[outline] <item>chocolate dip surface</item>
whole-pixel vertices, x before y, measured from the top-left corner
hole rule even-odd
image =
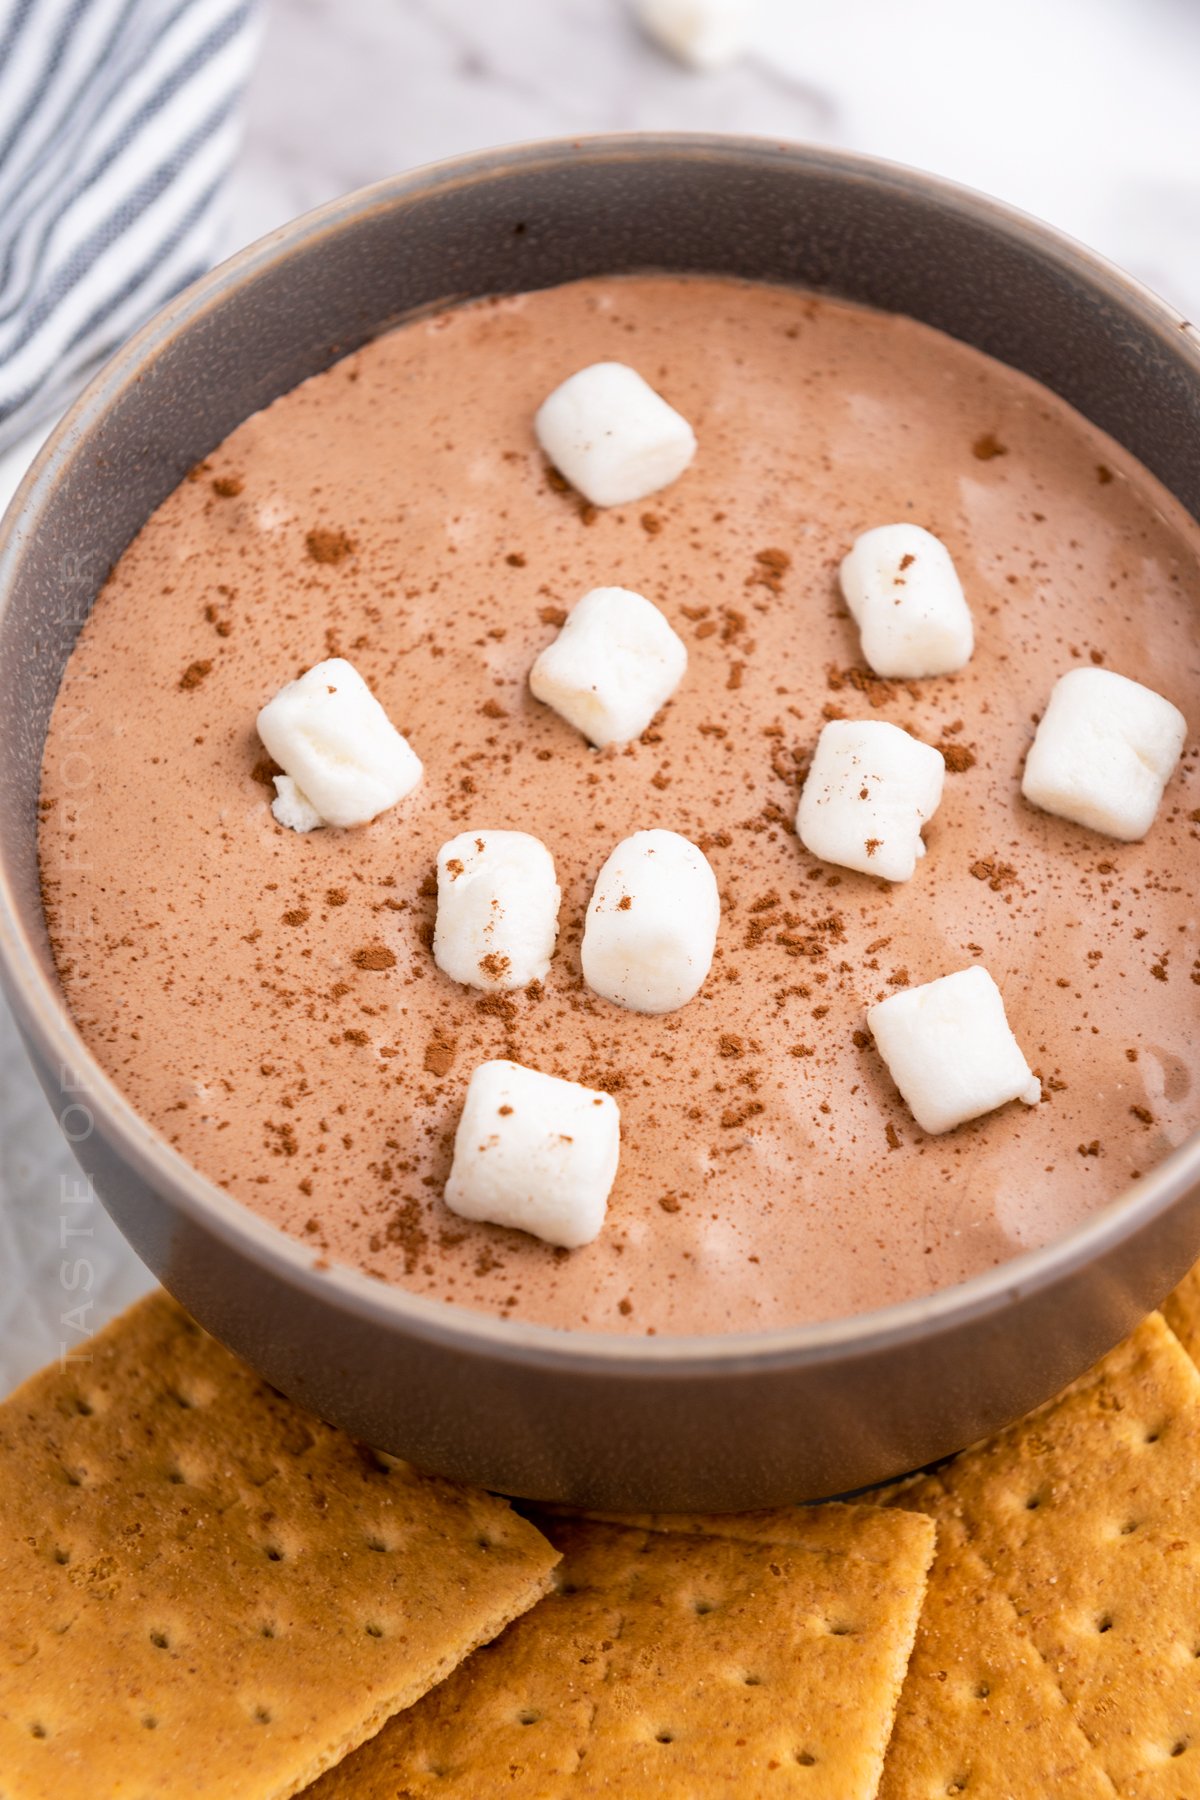
[[[711,278],[606,279],[458,309],[397,329],[247,420],[155,513],[111,575],[68,666],[45,753],[41,846],[47,907],[66,996],[88,1044],[134,1104],[186,1158],[251,1208],[332,1258],[425,1294],[553,1325],[639,1333],[749,1330],[852,1313],[941,1287],[1052,1239],[1113,1198],[1197,1125],[1200,531],[1114,443],[1027,379],[916,323],[786,291]],[[603,1234],[573,1253],[450,1214],[441,1197],[465,1086],[476,1063],[497,1055],[611,1091],[622,1112],[622,1159]],[[1022,760],[1055,677],[1091,661],[1148,683],[1188,713],[1193,734],[1146,843],[1121,845],[1030,808],[1018,795]],[[685,833],[707,852],[724,908],[713,970],[696,1001],[666,1018],[624,1012],[583,988],[578,945],[591,881],[618,839],[654,825]],[[423,785],[368,828],[298,835],[277,825],[255,713],[286,682],[331,653],[350,657],[426,764]],[[935,1139],[917,1129],[864,1030],[870,1002],[980,960],[992,972],[1044,1094]],[[895,887],[815,861],[791,830],[802,774],[824,720],[841,715],[897,722],[946,753],[946,790],[914,879]],[[493,997],[453,984],[431,960],[435,851],[459,830],[532,831],[552,850],[564,893],[558,948],[544,989]],[[637,744],[600,754],[527,691],[528,667],[580,595],[609,583],[635,588],[657,603],[688,645],[689,669],[676,695]],[[630,362],[695,425],[700,452],[678,484],[644,502],[597,513],[549,474],[531,431],[536,406],[571,371],[605,358]],[[835,582],[838,559],[866,527],[920,522],[949,545],[975,616],[976,654],[961,674],[903,685],[869,677]]]

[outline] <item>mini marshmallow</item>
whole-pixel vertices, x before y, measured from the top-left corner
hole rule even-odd
[[[839,578],[844,599],[860,630],[862,654],[872,670],[884,677],[915,678],[952,672],[965,666],[973,651],[973,622],[953,560],[940,540],[918,525],[902,523],[877,527],[860,535],[840,565]]]
[[[756,9],[751,0],[636,0],[636,11],[639,22],[650,37],[663,48],[694,69],[710,71],[729,63],[742,54],[747,45],[749,24]]]
[[[536,837],[519,831],[485,829],[461,834],[442,846],[437,855],[437,912],[433,948],[435,962],[452,980],[486,990],[515,989],[546,977],[555,945],[561,895],[551,854]]]
[[[300,833],[306,833],[321,826],[324,822],[319,815],[289,776],[281,775],[273,778],[277,796],[272,805],[272,813],[279,824]]]
[[[617,845],[601,868],[587,910],[581,955],[584,978],[593,990],[614,1003],[643,1013],[660,1014],[682,1007],[697,993],[711,966],[721,911],[716,879],[706,857],[691,841],[669,830],[642,830]]]
[[[1182,750],[1188,727],[1182,713],[1157,692],[1127,677],[1097,666],[1071,669],[1057,680],[1027,757],[1021,785],[1023,796],[1037,807],[1114,838],[1126,841],[1142,840],[1152,825],[1165,788]]]
[[[537,657],[529,676],[531,691],[600,748],[612,743],[621,744],[638,738],[678,686],[687,666],[687,648],[656,606],[636,592],[618,587],[592,589],[575,606],[555,639]]]
[[[807,850],[823,860],[894,882],[910,879],[925,848],[920,828],[934,816],[942,796],[945,768],[942,753],[892,724],[877,721],[835,720],[824,725],[801,795],[795,829]]]
[[[901,990],[868,1009],[867,1022],[894,1082],[921,1128],[930,1133],[941,1133],[1017,1099],[1032,1107],[1041,1100],[1041,1083],[1030,1069],[1007,1022],[1002,995],[988,971],[978,964],[917,987]]]
[[[409,793],[422,778],[422,764],[355,668],[341,657],[323,661],[286,686],[258,713],[257,728],[264,746],[294,785],[289,790],[280,789],[273,810],[280,822],[298,830],[313,828],[293,821],[308,816],[301,803],[315,816],[315,822],[344,828],[367,823]]]
[[[479,1065],[471,1076],[457,1132],[452,1165],[444,1196],[447,1205],[460,1216],[523,1230],[556,1245],[574,1249],[595,1239],[602,1227],[619,1160],[620,1116],[612,1096],[499,1058]]]
[[[641,499],[674,482],[690,464],[697,448],[692,427],[633,369],[616,361],[590,365],[566,379],[541,405],[534,422],[537,440],[554,466],[592,505],[609,507]]]

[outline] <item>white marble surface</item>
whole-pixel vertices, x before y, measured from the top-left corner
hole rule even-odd
[[[266,49],[251,99],[250,131],[233,210],[234,235],[245,239],[345,189],[404,167],[496,142],[610,130],[699,129],[804,138],[892,157],[972,184],[1039,214],[1128,266],[1182,308],[1200,311],[1200,12],[1191,0],[1027,0],[987,8],[950,0],[760,0],[750,53],[738,66],[697,78],[644,43],[620,0],[278,0],[269,13]]]
[[[402,168],[497,142],[613,130],[690,129],[804,138],[892,157],[977,186],[1046,218],[1126,266],[1193,318],[1200,314],[1200,9],[1189,0],[1014,0],[989,8],[953,0],[761,0],[750,51],[740,64],[703,77],[680,69],[643,40],[619,0],[272,0],[262,58],[251,92],[243,153],[228,198],[227,246],[231,250],[310,206]],[[97,1325],[147,1283],[145,1274],[97,1207],[78,1203],[73,1164],[0,1009],[0,1390],[76,1343],[81,1324]],[[0,461],[0,505],[6,501],[36,445],[28,443]]]

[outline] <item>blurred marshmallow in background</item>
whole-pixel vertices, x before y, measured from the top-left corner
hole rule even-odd
[[[712,70],[728,64],[744,53],[749,45],[755,8],[752,0],[635,0],[635,14],[641,27],[651,39],[686,65],[699,70]]]

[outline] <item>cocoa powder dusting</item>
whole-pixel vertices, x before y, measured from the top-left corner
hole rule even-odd
[[[895,684],[877,675],[868,668],[858,665],[842,668],[830,663],[825,670],[827,687],[832,691],[839,692],[848,687],[863,696],[871,708],[877,710],[889,704],[895,699],[897,692]],[[836,716],[845,716],[839,712]]]
[[[51,726],[43,775],[42,874],[64,991],[102,1065],[168,1142],[245,1204],[320,1255],[433,1298],[569,1330],[751,1332],[888,1304],[969,1276],[1069,1230],[1200,1122],[1194,1027],[1200,950],[1187,878],[1200,826],[1200,761],[1188,751],[1144,845],[1116,845],[1032,809],[1019,797],[1020,766],[1054,674],[1097,657],[1185,706],[1200,599],[1196,529],[1122,451],[1022,376],[912,322],[804,295],[689,276],[603,279],[463,309],[444,332],[417,320],[335,366],[243,427],[170,499],[122,555],[80,634]],[[572,1252],[454,1216],[442,1200],[465,1091],[478,1064],[502,1056],[615,1096],[621,1111],[621,1160],[603,1232]],[[643,1015],[611,1005],[583,982],[579,941],[598,866],[618,839],[652,824],[683,832],[710,856],[722,899],[716,958],[699,997],[670,1015]],[[426,764],[425,781],[368,827],[293,834],[271,820],[274,775],[253,729],[262,702],[327,653],[350,658]],[[865,1027],[870,1004],[975,960],[993,971],[1022,1052],[1043,1065],[1044,1106],[1011,1105],[944,1137],[916,1130]],[[938,748],[953,776],[914,880],[896,885],[818,862],[794,835],[796,800],[825,715],[888,720]],[[565,372],[606,357],[632,362],[697,425],[703,448],[684,478],[654,499],[593,512],[542,467],[529,438],[532,412]],[[644,591],[689,645],[687,677],[640,740],[600,752],[528,692],[529,667],[581,593],[612,580]],[[431,958],[438,846],[503,824],[548,844],[563,892],[558,944],[545,981],[486,993],[452,982]],[[963,574],[977,626],[975,657],[956,675],[906,683],[867,670],[836,584],[839,558],[870,523],[910,516],[945,538]],[[68,784],[75,724],[82,712],[120,720],[84,806]]]
[[[395,968],[397,960],[394,952],[385,946],[376,944],[362,947],[353,952],[351,960],[357,968],[366,971],[379,972]]]
[[[424,1050],[423,1065],[426,1071],[440,1078],[449,1074],[453,1066],[457,1048],[457,1039],[448,1032],[444,1027],[435,1025]]]
[[[947,771],[951,773],[962,773],[974,766],[976,759],[974,752],[965,745],[946,741],[942,741],[936,746],[944,758]]]
[[[970,873],[977,880],[985,882],[993,892],[999,892],[1017,880],[1017,871],[1012,865],[996,857],[978,859],[970,864]]]
[[[327,565],[337,564],[353,554],[354,544],[348,535],[341,529],[315,528],[306,533],[305,541],[307,554],[310,560],[318,564]]]
[[[767,547],[755,553],[754,562],[755,566],[745,581],[746,588],[763,587],[774,596],[781,593],[785,576],[791,565],[792,558],[788,552],[778,547]]]

